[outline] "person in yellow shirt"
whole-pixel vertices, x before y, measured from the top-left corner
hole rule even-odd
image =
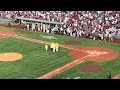
[[[53,51],[53,47],[54,43],[52,42],[50,45],[51,50]]]
[[[56,48],[56,44],[54,42],[53,47],[53,52],[55,52]]]
[[[47,52],[48,48],[48,45],[45,45],[45,49]]]
[[[58,52],[59,45],[60,44],[56,43],[56,52]]]

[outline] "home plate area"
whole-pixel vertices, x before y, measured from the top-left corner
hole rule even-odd
[[[81,48],[78,50],[71,50],[70,55],[76,58],[77,59],[79,59],[87,55],[90,55],[84,59],[86,60],[98,62],[103,62],[112,60],[118,57],[118,53],[115,51],[111,49],[103,47],[96,47],[90,46],[92,47],[85,47]]]

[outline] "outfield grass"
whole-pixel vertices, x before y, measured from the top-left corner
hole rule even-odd
[[[9,38],[5,39],[0,39],[0,53],[11,52],[17,52],[23,54],[24,57],[20,60],[13,62],[0,62],[0,78],[27,78],[36,78],[58,67],[62,66],[67,63],[76,59],[68,55],[69,51],[68,49],[60,48],[60,52],[58,53],[53,54],[51,51],[45,52],[44,47],[44,45],[42,44],[37,43],[23,40],[12,38]],[[106,78],[106,76],[110,71],[112,74],[113,75],[120,74],[120,56],[116,59],[111,61],[105,62],[97,62],[87,61],[76,66],[58,75],[53,77],[52,79],[59,79],[72,78],[79,77],[79,76],[83,79],[97,79],[101,78],[102,79]],[[82,44],[75,47],[78,48],[88,46],[97,46],[110,48],[117,51],[119,54],[120,52],[120,45],[106,42],[101,42],[92,40],[77,38],[72,37],[49,34],[38,32],[37,33],[32,31],[27,31],[25,32],[30,32],[33,34],[25,34],[18,32],[16,33],[19,35],[29,37],[31,38],[43,40],[51,42],[57,42],[61,44],[64,44],[65,41],[73,40],[77,40],[81,42]],[[105,69],[101,72],[97,73],[90,73],[84,72],[80,70],[80,66],[85,64],[96,64],[100,65]],[[0,30],[5,30],[14,31],[18,30],[18,29],[6,27],[0,27]],[[53,36],[59,39],[49,39],[43,38],[39,35]]]

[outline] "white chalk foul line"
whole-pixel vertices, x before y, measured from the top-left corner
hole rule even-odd
[[[91,55],[90,54],[83,57],[81,59],[78,59],[74,61],[69,63],[61,67],[56,69],[54,71],[52,71],[36,79],[44,79],[45,78],[45,79],[48,79],[48,77],[47,76],[54,74],[54,76],[65,71],[66,71],[66,69],[65,70],[63,70],[60,72],[61,69],[63,69],[63,68],[68,67],[67,70],[77,65],[77,64],[79,64],[85,61],[80,61],[81,60]],[[50,76],[50,78],[53,77],[53,76]],[[79,63],[76,63],[77,62],[80,61]],[[75,63],[74,65],[71,64]],[[68,66],[69,66],[69,67]],[[45,77],[46,77],[46,78]]]

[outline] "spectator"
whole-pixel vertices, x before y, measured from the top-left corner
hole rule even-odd
[[[114,37],[114,33],[119,34],[119,30],[115,29],[120,23],[120,12],[118,11],[0,11],[0,18],[11,19],[16,19],[14,18],[18,16],[18,17],[29,18],[43,20],[59,22],[63,22],[64,24],[59,27],[54,27],[56,26],[50,27],[49,25],[49,27],[44,24],[37,24],[36,26],[33,24],[29,24],[29,28],[33,27],[32,28],[32,30],[45,32],[54,33],[54,30],[57,34],[59,32],[61,34],[72,36],[74,36],[86,38],[92,38],[92,36],[94,32],[98,32],[100,35],[101,38],[101,35],[103,39],[103,35],[104,33],[104,38],[106,42],[106,40],[105,38],[109,36],[108,35],[110,31],[110,28],[112,31],[111,33]],[[111,27],[112,25],[114,28],[111,29]],[[95,41],[95,37],[94,35],[94,39]],[[34,29],[37,28],[37,30]]]

